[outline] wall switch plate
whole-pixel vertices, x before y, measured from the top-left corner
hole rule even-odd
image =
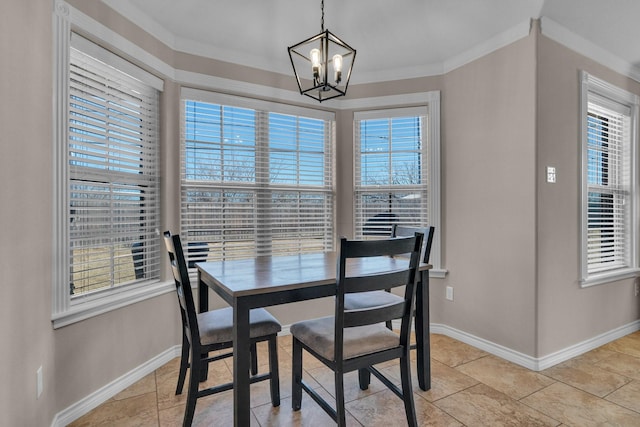
[[[447,286],[446,289],[446,299],[450,301],[453,301],[453,287],[449,286]]]
[[[547,169],[547,182],[550,183],[555,183],[556,181],[556,168],[551,166],[547,166],[546,171]]]

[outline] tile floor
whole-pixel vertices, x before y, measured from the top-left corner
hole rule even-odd
[[[415,376],[413,382],[418,421],[422,426],[640,426],[640,330],[540,373],[534,372],[443,335],[432,334],[432,389],[424,392],[418,388]],[[186,395],[174,396],[179,358],[176,358],[76,421],[70,426],[181,426]],[[301,412],[291,411],[291,336],[279,338],[281,406],[274,409],[270,403],[268,381],[252,385],[252,426],[329,426],[334,424],[321,408],[304,393]],[[353,373],[346,378],[346,402],[349,426],[405,426],[406,422],[402,402],[373,376],[369,391],[358,390],[357,374]],[[194,426],[232,426],[232,391],[197,400]],[[304,355],[304,377],[328,399],[333,395],[333,378],[331,372],[310,356]],[[227,381],[231,379],[230,358],[210,365],[210,381]],[[382,369],[399,382],[399,369],[395,363],[381,365]],[[259,361],[266,362],[266,347],[260,347]]]

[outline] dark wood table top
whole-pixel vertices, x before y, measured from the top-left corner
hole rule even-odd
[[[337,252],[332,252],[284,256],[263,256],[250,259],[204,262],[196,264],[201,274],[201,280],[210,284],[214,283],[219,290],[234,298],[311,287],[336,283],[337,271]],[[383,270],[405,267],[409,259],[401,257],[392,258],[384,257],[352,259],[347,266],[349,274],[365,274]],[[431,268],[431,264],[420,264],[419,270],[423,271]]]

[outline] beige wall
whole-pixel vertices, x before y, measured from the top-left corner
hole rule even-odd
[[[440,90],[442,102],[442,248],[446,279],[432,279],[431,322],[445,325],[535,358],[544,356],[636,320],[640,316],[631,281],[580,289],[577,284],[578,224],[578,69],[584,69],[640,95],[640,86],[533,32],[530,36],[442,76],[350,87],[350,99]],[[47,426],[56,414],[179,342],[179,324],[174,295],[168,294],[56,330],[51,328],[52,228],[52,56],[51,1],[5,0],[0,18],[0,92],[3,101],[0,110],[1,147],[0,166],[3,236],[0,254],[4,295],[0,300],[0,376],[0,425]],[[249,82],[289,89],[291,78],[175,53],[98,2],[72,0],[72,4],[172,66],[218,76],[235,76]],[[179,223],[179,84],[167,80],[162,98],[163,227],[176,230]],[[337,184],[336,235],[353,236],[352,199],[352,110],[337,111]],[[330,311],[330,300],[272,309],[283,324]],[[44,372],[44,395],[36,401],[35,371],[42,364]],[[547,165],[558,167],[558,183],[544,183],[543,168]],[[444,301],[444,286],[455,288],[455,301]]]
[[[544,356],[632,322],[640,318],[639,298],[634,296],[633,279],[584,288],[579,287],[580,167],[580,143],[579,104],[580,94],[579,71],[584,70],[617,86],[640,95],[640,84],[624,77],[572,51],[545,37],[541,37],[537,54],[538,71],[537,112],[537,161],[536,178],[537,182],[538,284],[539,303],[538,314],[538,356]],[[545,182],[545,166],[555,166],[557,170],[557,181],[554,185]]]
[[[0,223],[2,227],[2,241],[0,245],[1,296],[0,303],[0,425],[48,425],[53,414],[54,336],[50,327],[51,307],[51,237],[52,233],[51,206],[52,149],[51,142],[51,73],[46,71],[51,68],[51,15],[48,1],[24,2],[20,0],[9,0],[10,13],[5,11],[8,2],[4,2],[0,16],[0,56],[2,60],[0,75],[0,136],[1,145],[0,164]],[[46,395],[40,401],[36,401],[36,370],[43,365]]]
[[[528,355],[535,354],[535,246],[536,242],[535,215],[535,36],[532,35],[447,74],[442,95],[443,261],[449,273],[444,281],[432,280],[432,322],[444,324]],[[454,302],[445,301],[443,288],[448,285],[454,287]]]

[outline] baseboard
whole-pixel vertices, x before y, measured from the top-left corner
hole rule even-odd
[[[60,412],[56,414],[51,424],[52,427],[63,427],[81,417],[108,400],[120,392],[167,363],[172,359],[181,355],[181,344],[170,348],[139,366],[130,371]]]
[[[538,359],[538,370],[542,370],[587,352],[636,331],[640,330],[640,319],[591,338],[582,342],[542,357]]]
[[[443,324],[435,324],[431,323],[431,333],[435,333],[445,335],[467,344],[514,363],[532,370],[537,370],[537,360],[533,357],[516,351],[501,345],[492,342],[482,338],[477,337],[468,333]]]
[[[511,349],[449,326],[441,324],[430,324],[430,332],[445,335],[465,343],[511,362],[535,371],[540,371],[580,355],[617,339],[634,332],[640,330],[640,319],[632,322],[558,351],[548,355],[537,358]],[[395,328],[399,328],[399,323],[394,325]]]

